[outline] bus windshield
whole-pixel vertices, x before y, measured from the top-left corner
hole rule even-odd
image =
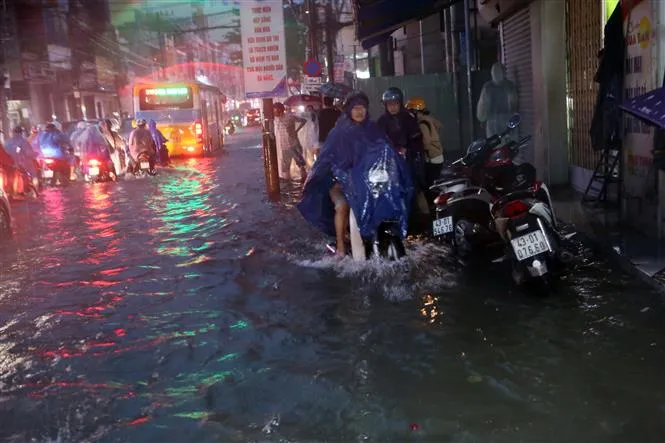
[[[167,87],[156,87],[146,88],[139,91],[139,109],[143,111],[171,109],[192,109],[194,104],[193,92],[191,87],[183,86],[171,86]]]

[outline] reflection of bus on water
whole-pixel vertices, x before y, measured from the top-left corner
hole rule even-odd
[[[147,121],[155,120],[158,128],[168,140],[167,147],[171,156],[180,156],[203,155],[221,148],[223,143],[222,120],[222,95],[218,88],[196,82],[157,82],[151,83],[134,84],[133,95],[135,119],[143,118]]]

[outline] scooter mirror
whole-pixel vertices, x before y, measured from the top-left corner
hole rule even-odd
[[[509,120],[506,126],[510,129],[514,129],[520,125],[521,119],[520,115],[516,113]]]
[[[483,140],[474,140],[469,146],[467,150],[467,155],[472,154],[476,152],[481,150],[483,148],[485,141]]]

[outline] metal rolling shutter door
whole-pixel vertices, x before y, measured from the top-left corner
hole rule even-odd
[[[502,24],[502,48],[503,62],[506,68],[507,77],[515,83],[518,91],[519,100],[518,111],[521,116],[520,135],[533,135],[534,123],[534,108],[533,99],[531,39],[530,8],[526,7],[505,20]],[[531,163],[535,162],[532,142],[523,152],[523,159]]]

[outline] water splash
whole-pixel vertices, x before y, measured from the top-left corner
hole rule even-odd
[[[329,255],[317,260],[289,257],[299,266],[325,270],[331,270],[341,278],[354,280],[360,284],[356,286],[358,292],[365,293],[379,290],[386,299],[393,301],[402,301],[412,299],[425,292],[435,292],[444,288],[455,286],[457,273],[447,264],[450,254],[449,249],[433,243],[417,240],[406,242],[407,254],[402,260],[392,262],[376,258],[364,261],[356,261],[349,257],[341,259]]]

